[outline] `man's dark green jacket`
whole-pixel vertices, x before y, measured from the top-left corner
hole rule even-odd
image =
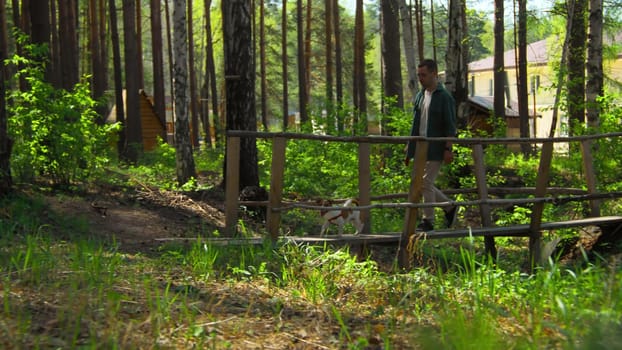
[[[427,137],[455,137],[456,133],[456,120],[455,101],[449,92],[439,83],[431,98],[428,115]],[[414,115],[410,136],[420,136],[419,131],[421,119],[421,110],[423,106],[424,94],[424,90],[422,90],[415,96]],[[445,147],[446,141],[435,142],[429,142],[427,160],[432,161],[442,161],[444,156]],[[408,145],[407,157],[410,159],[414,157],[416,142],[409,142]]]

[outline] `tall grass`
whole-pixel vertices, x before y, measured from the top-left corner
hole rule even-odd
[[[364,349],[374,344],[390,349],[422,348],[487,349],[537,349],[552,348],[575,349],[614,348],[621,344],[622,287],[620,259],[599,259],[570,267],[554,262],[532,274],[500,268],[477,256],[474,241],[459,249],[440,266],[433,265],[407,272],[383,272],[375,261],[353,257],[347,250],[285,244],[235,247],[214,245],[200,239],[188,247],[165,246],[157,257],[124,254],[114,245],[95,242],[84,238],[69,242],[58,240],[35,224],[2,218],[1,278],[2,316],[0,323],[0,337],[4,348],[40,347],[80,348],[148,348],[165,347],[244,348],[243,338],[252,343],[276,337],[284,341],[297,329],[306,329],[299,334],[314,334],[313,343],[330,348]],[[26,197],[7,204],[16,219],[22,218],[21,210],[33,211]],[[268,323],[270,332],[263,331]]]
[[[554,260],[532,273],[525,273],[518,262],[525,260],[525,242],[508,239],[497,241],[503,258],[495,265],[480,253],[482,242],[476,239],[424,242],[416,257],[418,267],[410,271],[396,270],[392,250],[379,262],[367,257],[356,257],[345,248],[318,247],[279,242],[255,246],[219,246],[199,236],[191,245],[168,244],[148,255],[125,252],[116,242],[99,242],[88,236],[88,223],[77,217],[59,217],[32,194],[17,194],[0,202],[0,295],[2,302],[0,322],[0,348],[14,349],[29,348],[187,348],[232,349],[258,348],[266,344],[274,348],[393,349],[608,349],[622,348],[622,267],[619,255],[603,257],[586,254],[582,261],[566,265]],[[290,145],[299,152],[299,161],[313,166],[291,168],[285,188],[292,196],[304,191],[305,195],[347,197],[356,192],[348,168],[356,168],[356,150],[351,147],[324,147],[302,142]],[[133,182],[175,189],[171,148],[162,147],[158,157],[146,158],[155,168],[128,168],[130,186]],[[408,174],[395,156],[393,160],[378,157],[374,187],[388,193],[407,189]],[[375,231],[400,229],[401,214],[383,212],[374,217]],[[311,219],[303,212],[284,219],[302,231]],[[222,159],[205,150],[203,164],[220,172]],[[533,160],[516,157],[506,165],[522,169],[533,167]],[[528,211],[517,210],[498,219],[519,222],[528,216]],[[299,172],[318,172],[317,177],[298,182]],[[378,154],[401,154],[400,146],[393,149],[378,149]],[[334,187],[317,185],[323,178],[335,178]],[[337,157],[335,164],[325,163],[319,153]],[[262,175],[267,177],[268,161],[261,161]],[[259,146],[261,152],[269,152],[268,143]],[[545,215],[560,215],[554,207]]]

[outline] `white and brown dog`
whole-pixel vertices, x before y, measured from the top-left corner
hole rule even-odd
[[[348,199],[343,205],[344,209],[320,210],[320,214],[324,220],[320,233],[323,237],[331,223],[338,226],[338,233],[341,237],[343,233],[343,228],[345,224],[352,223],[356,230],[355,234],[359,234],[364,229],[364,224],[361,219],[360,212],[357,210],[347,209],[358,205],[358,202],[354,199]],[[322,201],[322,206],[332,206],[331,201]]]

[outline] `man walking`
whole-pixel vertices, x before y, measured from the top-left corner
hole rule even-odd
[[[456,131],[455,101],[451,95],[438,81],[438,68],[435,60],[425,59],[418,66],[417,73],[422,89],[415,97],[414,116],[410,136],[421,136],[430,138],[437,137],[455,137]],[[434,184],[439,173],[442,163],[449,164],[453,161],[452,143],[448,141],[430,141],[428,146],[427,159],[424,170],[422,195],[425,203],[443,202],[450,201]],[[417,229],[424,231],[434,230],[434,207],[424,207],[423,212],[423,218]],[[444,208],[447,227],[451,227],[455,221],[457,210],[456,206]],[[409,142],[407,146],[405,163],[407,166],[415,153],[415,142]]]

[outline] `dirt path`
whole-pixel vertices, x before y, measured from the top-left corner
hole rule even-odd
[[[54,193],[44,196],[44,200],[54,214],[63,217],[79,218],[86,226],[85,234],[107,241],[115,240],[121,251],[131,253],[140,252],[147,253],[152,252],[162,244],[161,239],[182,237],[195,238],[199,235],[206,236],[223,229],[225,221],[223,210],[224,195],[220,189],[192,193],[192,198],[187,194],[148,189],[136,190],[101,188],[96,188],[84,193],[72,195]]]

